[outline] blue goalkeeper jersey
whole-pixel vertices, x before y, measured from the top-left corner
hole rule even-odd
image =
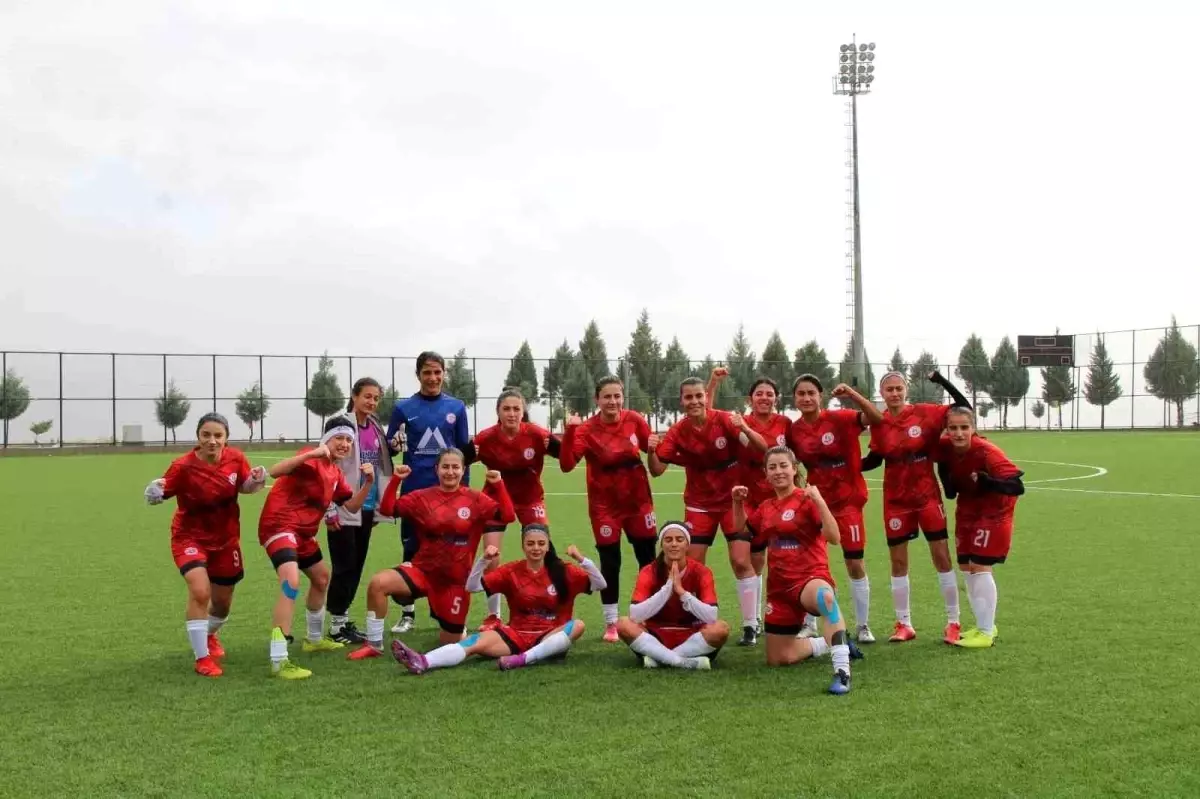
[[[434,396],[428,396],[418,393],[397,401],[392,411],[386,434],[389,445],[401,425],[405,426],[407,446],[402,462],[412,468],[412,474],[403,483],[401,492],[406,494],[412,491],[437,485],[436,466],[437,455],[441,450],[451,447],[462,449],[468,444],[470,437],[467,419],[467,410],[463,401],[444,393]],[[463,485],[469,485],[469,469],[463,479]]]

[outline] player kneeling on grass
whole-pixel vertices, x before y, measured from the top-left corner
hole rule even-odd
[[[370,494],[374,479],[374,468],[368,463],[359,465],[355,431],[343,418],[330,421],[318,447],[300,453],[270,467],[269,473],[276,480],[260,516],[259,539],[277,572],[281,592],[273,609],[270,654],[272,674],[283,679],[305,679],[312,673],[287,659],[295,601],[299,594],[299,574],[302,570],[311,582],[306,602],[307,633],[303,646],[304,652],[320,652],[341,649],[344,645],[323,637],[326,595],[331,576],[316,538],[322,518],[336,518],[336,505],[356,513]],[[343,465],[360,471],[364,479],[356,492],[345,476]]]
[[[174,560],[188,587],[186,628],[195,658],[195,672],[203,676],[217,677],[224,673],[215,660],[225,656],[217,635],[229,614],[234,588],[244,575],[240,545],[240,519],[238,495],[256,492],[264,486],[267,471],[262,467],[251,468],[244,454],[227,444],[229,429],[224,417],[213,412],[200,418],[197,428],[197,445],[192,451],[172,462],[164,476],[151,482],[144,493],[148,505],[156,505],[173,496],[176,500],[176,510],[171,523],[171,544]]]
[[[408,521],[412,525],[416,552],[411,562],[378,572],[371,579],[367,591],[366,644],[348,655],[350,660],[361,660],[379,656],[383,651],[383,633],[389,598],[408,608],[416,598],[427,597],[431,615],[441,628],[440,639],[443,644],[458,643],[462,638],[470,605],[466,582],[484,534],[501,531],[515,519],[515,511],[499,471],[487,471],[484,491],[477,492],[462,484],[465,466],[464,455],[459,449],[441,450],[435,465],[439,485],[396,496],[404,481],[413,472],[408,465],[398,467],[382,496],[380,508],[385,515]]]
[[[688,556],[692,534],[682,522],[667,522],[659,531],[661,550],[656,559],[639,572],[628,617],[619,619],[617,626],[618,635],[642,661],[646,668],[662,666],[702,670],[711,669],[711,659],[725,643],[729,634],[729,626],[718,618],[717,596],[712,572],[707,566]]]
[[[458,643],[445,645],[426,654],[419,653],[397,639],[392,642],[393,657],[413,674],[422,674],[431,669],[456,666],[472,655],[497,658],[500,670],[511,670],[564,655],[584,631],[583,621],[572,618],[575,598],[580,594],[603,589],[606,583],[597,566],[583,557],[574,545],[568,547],[567,554],[581,565],[565,564],[558,558],[545,525],[529,524],[522,529],[522,548],[526,558],[499,565],[499,548],[488,546],[483,557],[477,560],[466,582],[469,591],[505,596],[510,613],[509,623],[467,637]]]
[[[776,494],[756,508],[747,509],[748,488],[739,486],[732,489],[734,524],[753,533],[756,540],[767,541],[768,560],[767,565],[766,653],[768,665],[788,665],[830,652],[835,674],[828,691],[833,694],[847,694],[850,690],[850,648],[844,619],[838,605],[828,564],[827,546],[841,541],[838,523],[815,485],[803,489],[798,463],[788,447],[773,447],[766,453],[765,472]],[[823,617],[824,638],[798,638],[806,613]]]
[[[987,648],[992,646],[998,634],[995,624],[997,589],[992,570],[994,565],[1004,563],[1010,548],[1017,497],[1024,493],[1023,474],[996,445],[976,434],[974,415],[969,408],[955,407],[947,414],[947,435],[941,440],[936,460],[949,466],[948,496],[957,495],[955,515],[955,534],[957,558],[960,570],[964,572],[968,598],[978,626],[962,635],[956,644],[965,648]]]

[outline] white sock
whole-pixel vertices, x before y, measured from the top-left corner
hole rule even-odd
[[[669,649],[656,638],[648,633],[641,633],[630,645],[631,650],[640,655],[646,656],[663,665],[675,667],[683,667],[685,658]]]
[[[457,643],[442,646],[430,652],[425,655],[427,663],[429,669],[452,667],[461,664],[466,658],[466,649]]]
[[[377,618],[374,612],[368,611],[366,618],[366,639],[368,644],[377,649],[382,649],[383,643],[383,638],[386,616],[383,618]]]
[[[410,604],[401,606],[402,615],[411,616],[415,616],[415,604]]]
[[[618,618],[618,604],[606,604],[602,605],[602,609],[605,622],[606,625],[611,625],[616,623]]]
[[[708,655],[716,651],[704,638],[700,632],[696,632],[673,650],[677,654],[684,658],[703,656]]]
[[[977,594],[977,590],[976,573],[964,572],[963,575],[967,597],[970,608],[976,620],[978,627],[979,612]]]
[[[282,663],[288,659],[288,640],[285,638],[281,640],[276,640],[272,639],[270,643],[270,658],[273,669],[277,671]]]
[[[548,636],[524,653],[524,659],[526,664],[536,663],[566,652],[573,645],[570,637],[563,631],[559,631]]]
[[[985,634],[993,634],[998,598],[994,575],[990,572],[980,572],[975,575],[978,607],[977,616],[978,629]]]
[[[739,606],[741,611],[743,626],[754,628],[757,624],[757,589],[759,581],[755,575],[747,578],[737,579],[735,583]]]
[[[828,653],[830,649],[828,642],[822,637],[818,637],[814,638],[808,639],[812,648],[811,657],[816,658],[820,657]]]
[[[761,617],[762,599],[764,595],[764,575],[760,574],[758,577],[758,584],[755,604],[756,608],[756,623]]]
[[[855,611],[856,625],[861,626],[868,626],[869,620],[870,586],[869,578],[865,576],[861,579],[851,579],[852,596]]]
[[[958,623],[960,619],[959,591],[955,572],[952,570],[948,572],[938,572],[938,579],[945,604],[948,623]]]
[[[325,610],[322,608],[316,611],[306,610],[307,632],[307,639],[311,642],[316,642],[322,639],[323,633]]]
[[[195,620],[186,620],[186,630],[196,661],[209,655],[207,638],[208,634],[208,621],[203,619]]]
[[[341,631],[341,630],[348,621],[348,615],[330,615],[330,636],[334,635]]]
[[[487,596],[487,607],[488,615],[499,617],[502,609],[502,595],[498,593]]]
[[[842,671],[849,675],[850,671],[850,664],[849,647],[845,644],[840,644],[830,647],[830,651],[834,672]]]
[[[209,615],[207,622],[207,630],[209,635],[216,635],[226,622],[228,617],[220,617]]]
[[[909,603],[910,587],[909,576],[891,577],[891,587],[896,618],[902,624],[911,626],[910,607]]]

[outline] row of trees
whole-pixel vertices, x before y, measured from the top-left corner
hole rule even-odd
[[[664,346],[654,334],[648,312],[643,309],[626,348],[613,363],[596,321],[589,322],[575,348],[565,338],[539,373],[529,342],[523,341],[513,357],[503,385],[519,387],[529,402],[548,402],[552,427],[570,413],[586,414],[591,408],[595,382],[604,375],[617,374],[624,380],[628,407],[666,422],[678,416],[678,384],[689,375],[707,377],[716,365],[728,366],[730,375],[717,392],[716,406],[729,410],[743,410],[750,386],[760,374],[773,378],[781,387],[779,411],[790,404],[790,386],[796,375],[811,372],[829,389],[838,382],[853,383],[855,342],[851,340],[836,368],[815,339],[790,352],[777,330],[771,334],[759,357],[740,325],[721,361],[709,355],[694,362],[675,336]],[[983,418],[996,409],[1001,427],[1008,427],[1008,411],[1026,399],[1031,387],[1030,368],[1021,366],[1014,343],[1006,335],[990,357],[980,337],[972,333],[960,351],[954,371]],[[1184,337],[1174,318],[1142,369],[1147,392],[1175,407],[1176,424],[1183,427],[1185,402],[1200,392],[1200,367],[1195,346]],[[1106,426],[1106,407],[1125,394],[1102,336],[1097,336],[1083,383],[1083,398],[1101,410],[1101,428]],[[305,395],[304,408],[323,420],[345,409],[347,398],[327,353],[320,358]],[[1039,421],[1049,409],[1058,411],[1058,426],[1062,428],[1062,410],[1077,397],[1076,377],[1071,366],[1042,367],[1040,397],[1029,409]],[[939,365],[935,355],[924,350],[911,362],[896,348],[888,367],[909,376],[911,401],[942,403],[944,391],[925,377]],[[8,444],[9,423],[27,411],[31,395],[23,380],[10,368],[0,384],[0,418],[3,422],[3,443]],[[478,402],[478,384],[468,355],[461,349],[447,362],[445,389],[472,407]],[[191,400],[171,381],[156,400],[156,418],[173,436],[191,413]],[[238,394],[234,411],[252,435],[270,411],[271,401],[257,381]],[[399,395],[394,386],[386,387],[380,408],[385,414]],[[868,358],[865,393],[875,395],[875,377]],[[30,426],[36,438],[52,429],[52,420]]]

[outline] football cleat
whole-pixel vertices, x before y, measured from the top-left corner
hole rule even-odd
[[[486,617],[479,626],[478,631],[482,632],[494,630],[503,625],[502,619],[498,616],[493,614]]]
[[[809,614],[797,637],[800,638],[812,638],[819,637],[820,633],[818,629],[817,617]]]
[[[989,648],[993,646],[995,641],[995,634],[988,635],[976,630],[974,630],[959,639],[956,643],[957,646],[964,648]]]
[[[392,627],[392,633],[397,634],[404,634],[413,630],[415,626],[415,616],[403,615],[399,621]]]
[[[857,642],[863,644],[871,644],[876,642],[876,640],[868,625],[859,625],[856,629],[856,634]]]
[[[909,624],[897,621],[895,627],[894,632],[888,642],[904,642],[914,640],[916,637],[915,629]]]
[[[739,646],[748,647],[756,646],[758,639],[757,629],[753,626],[745,626],[743,629],[743,634],[738,643]]]
[[[222,677],[223,671],[210,654],[210,656],[201,658],[195,661],[194,669],[196,674],[207,677]]]
[[[343,644],[361,644],[365,643],[365,637],[357,628],[353,622],[347,621],[335,632],[331,631],[330,638],[335,642]]]
[[[951,622],[945,627],[943,640],[946,644],[953,645],[957,643],[962,636],[961,625],[957,622]]]
[[[284,660],[278,667],[273,667],[272,674],[274,677],[287,680],[297,680],[309,678],[313,675],[310,670],[300,667],[288,660]]]
[[[644,668],[651,669],[659,668],[659,663],[652,658],[648,656],[642,656],[642,663]]]
[[[209,634],[207,638],[208,651],[211,658],[219,659],[225,657],[225,651],[216,634]]]
[[[398,640],[392,640],[392,656],[411,673],[417,675],[425,673],[428,669],[428,664],[424,655],[414,650]]]
[[[850,676],[847,672],[839,670],[835,674],[828,690],[829,693],[835,695],[844,695],[849,693],[851,689],[851,681]]]
[[[316,641],[312,641],[305,639],[302,645],[302,651],[309,653],[314,653],[340,650],[344,648],[345,644],[336,642],[329,638],[321,638]]]
[[[615,623],[606,625],[605,631],[602,637],[602,641],[609,643],[614,643],[619,641],[616,624]]]
[[[368,644],[364,645],[347,654],[347,659],[356,661],[369,659],[382,656],[382,649],[378,649]]]
[[[524,653],[519,654],[504,656],[498,659],[498,669],[504,671],[518,669],[527,666]]]

